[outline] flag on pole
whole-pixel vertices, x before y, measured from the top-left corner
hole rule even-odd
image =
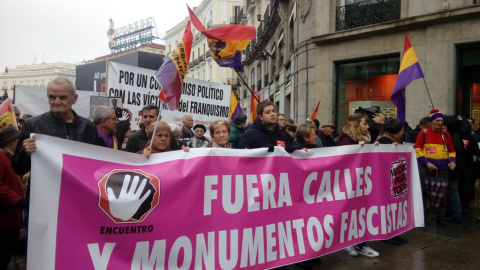
[[[6,128],[8,126],[12,126],[18,130],[18,126],[16,121],[16,117],[13,109],[13,105],[10,98],[7,98],[0,106],[0,129]]]
[[[194,27],[200,32],[207,37],[207,43],[210,49],[212,57],[218,65],[224,67],[241,68],[242,65],[241,60],[242,52],[249,44],[251,39],[256,39],[256,30],[254,26],[238,25],[227,25],[208,30],[203,25],[192,10],[187,6],[189,11],[190,19]]]
[[[237,99],[232,88],[231,93],[230,104],[229,119],[231,119],[231,122],[235,122],[234,121],[235,116],[242,113],[243,112]],[[229,79],[227,82],[227,85],[230,85]]]
[[[405,39],[403,56],[397,79],[394,86],[394,88],[391,97],[392,102],[395,104],[397,113],[397,118],[404,122],[405,122],[405,87],[409,84],[416,79],[423,78],[424,75],[413,48],[406,34]]]
[[[167,103],[166,94],[165,96],[165,91],[162,89],[159,94],[159,96],[160,100],[161,100],[166,103]]]
[[[317,119],[317,116],[319,105],[321,101],[320,99],[319,102],[318,102],[316,107],[313,112],[310,118],[313,122],[314,119]]]
[[[168,56],[163,64],[155,74],[156,78],[162,87],[159,96],[159,98],[163,100],[162,94],[170,110],[176,110],[178,107],[182,91],[183,82],[189,63],[193,37],[191,30],[190,21],[187,22],[183,38],[178,42],[174,50]]]
[[[257,113],[256,111],[258,102],[254,95],[252,94],[251,94],[250,111],[250,123],[253,123],[257,117]],[[260,94],[258,94],[258,100],[260,100]],[[252,87],[252,92],[254,92],[253,89]]]

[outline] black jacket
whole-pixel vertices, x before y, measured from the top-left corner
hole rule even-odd
[[[294,141],[293,145],[292,145],[295,150],[300,150],[305,148],[308,149],[318,148],[319,147],[315,144],[307,144],[307,142],[303,140],[299,141],[298,139]]]
[[[261,121],[258,117],[254,122],[251,128],[245,133],[240,142],[239,149],[250,149],[266,147],[271,146],[276,146],[281,144],[286,145],[288,141],[288,139],[284,132],[280,130],[276,123],[273,130],[269,130]]]
[[[404,142],[415,144],[417,136],[420,130],[421,130],[419,126],[417,124],[416,128],[406,134],[405,139],[404,137]]]
[[[148,140],[147,135],[145,129],[145,127],[142,127],[141,129],[131,134],[127,141],[126,147],[126,151],[133,153],[137,153],[145,148],[145,146]]]
[[[336,144],[334,140],[331,136],[326,136],[323,132],[319,132],[318,137],[321,139],[323,147],[329,147],[336,146]]]
[[[49,112],[30,118],[23,124],[20,136],[15,153],[12,159],[12,166],[17,174],[22,175],[30,171],[31,163],[31,157],[24,152],[23,145],[23,140],[30,138],[30,133],[35,133],[47,135],[90,144],[98,145],[97,128],[93,122],[76,114],[73,110],[74,117],[73,122],[69,124],[65,123],[62,118],[56,117],[53,113]]]

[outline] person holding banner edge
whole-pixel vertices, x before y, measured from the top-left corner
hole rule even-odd
[[[209,128],[212,140],[211,144],[210,142],[208,146],[208,147],[219,148],[232,148],[229,142],[229,138],[231,129],[231,127],[230,123],[224,120],[216,120],[211,124]]]
[[[31,156],[36,150],[35,138],[31,134],[36,133],[43,134],[55,137],[96,145],[98,144],[97,129],[94,123],[88,119],[80,116],[71,108],[76,103],[78,96],[75,91],[75,86],[71,80],[65,77],[58,76],[47,84],[47,96],[50,108],[50,111],[26,120],[22,127],[19,140],[12,158],[12,167],[16,174],[23,175],[31,171]],[[28,218],[30,191],[31,184],[27,188],[25,207],[25,221],[24,219],[25,228],[28,228]],[[27,239],[28,237],[28,229],[27,231]]]
[[[277,122],[277,114],[274,106],[271,101],[266,100],[258,103],[257,108],[257,112],[258,118],[254,122],[251,129],[246,132],[240,142],[240,149],[252,149],[256,148],[267,147],[280,146],[284,147],[287,145],[288,139],[286,135],[279,128]]]
[[[355,113],[349,117],[347,125],[343,127],[342,131],[339,136],[338,144],[339,146],[346,145],[350,145],[359,144],[363,146],[365,143],[369,144],[371,140],[371,136],[369,132],[368,117],[367,115],[360,113]],[[379,253],[367,245],[365,241],[356,245],[348,247],[344,249],[350,256],[357,256],[358,254],[363,255],[369,257],[378,257]]]
[[[30,171],[31,163],[31,154],[36,151],[35,138],[30,136],[31,133],[37,133],[96,145],[98,140],[97,135],[97,128],[93,122],[76,114],[71,107],[76,103],[78,96],[75,91],[75,87],[72,81],[65,77],[60,76],[49,82],[47,86],[47,96],[50,107],[50,111],[40,115],[30,118],[23,124],[22,129],[15,153],[12,159],[12,166],[17,174],[22,175]]]

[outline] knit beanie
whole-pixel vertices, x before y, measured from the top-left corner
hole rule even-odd
[[[4,145],[17,138],[19,138],[20,134],[20,130],[19,132],[16,128],[10,125],[0,130],[0,145]]]
[[[439,117],[444,118],[444,114],[439,111],[441,110],[436,109],[432,109],[430,112],[430,121],[432,121]]]
[[[201,128],[205,131],[203,132],[206,132],[206,127],[202,124],[196,124],[193,129],[194,130],[196,130],[197,128]]]
[[[390,118],[384,123],[383,127],[384,131],[390,134],[395,134],[401,131],[404,126],[403,122],[401,120],[394,118]]]

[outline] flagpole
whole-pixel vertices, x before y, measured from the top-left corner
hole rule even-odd
[[[260,102],[258,98],[255,95],[255,94],[245,81],[243,79],[241,75],[240,75],[238,70],[236,69],[234,69],[237,74],[238,77],[241,81],[249,90],[256,100],[258,102]]]
[[[431,96],[429,92],[429,90],[426,83],[424,76],[423,79],[427,92],[432,105],[432,109],[433,109],[435,108],[433,104],[433,102]]]

